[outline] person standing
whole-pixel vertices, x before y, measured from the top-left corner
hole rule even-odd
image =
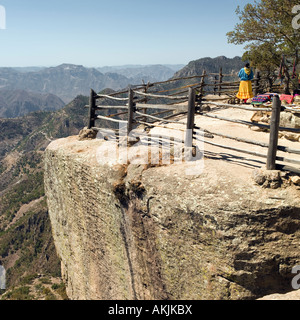
[[[253,98],[253,93],[251,80],[254,78],[254,74],[252,68],[251,70],[250,65],[251,64],[247,63],[244,68],[241,69],[238,75],[241,81],[240,84],[239,91],[236,97],[246,103],[248,99]]]

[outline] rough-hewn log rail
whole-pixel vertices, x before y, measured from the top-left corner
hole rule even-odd
[[[206,104],[209,104],[217,106],[222,107],[234,108],[241,109],[249,111],[261,111],[272,112],[272,108],[261,108],[249,107],[241,105],[234,105],[223,103],[219,103],[208,101],[207,100]]]
[[[103,116],[97,115],[97,119],[107,120],[108,121],[122,123],[127,123],[127,121],[123,120],[115,119],[105,116]]]
[[[267,129],[270,129],[270,125],[261,124],[261,123],[250,122],[243,120],[227,118],[228,117],[223,117],[215,115],[207,114],[201,114],[202,116],[216,119],[230,122],[237,123],[249,126],[255,126]],[[279,131],[284,131],[296,133],[300,133],[300,129],[285,127],[279,127]]]
[[[162,111],[156,112],[151,114],[151,116],[155,116],[160,115],[165,113],[169,113],[175,110],[164,110]],[[145,118],[145,114],[142,115],[144,116],[137,116],[136,119],[138,119],[142,117]],[[138,110],[139,110],[138,106],[137,109]],[[170,117],[173,117],[173,113],[172,116]],[[166,117],[162,118],[165,119],[165,118]],[[161,117],[160,119],[162,119]]]
[[[96,99],[99,98],[99,99],[102,98],[107,98],[112,100],[121,101],[126,101],[129,99],[127,98],[120,98],[107,95],[99,94],[96,95]]]
[[[97,94],[91,89],[89,108],[89,118],[88,127],[99,131],[94,122],[98,119],[127,124],[127,137],[132,133],[135,125],[142,124],[151,128],[157,127],[180,131],[185,133],[185,139],[176,139],[184,143],[186,147],[193,147],[193,141],[200,141],[218,147],[263,158],[267,159],[266,164],[267,169],[273,170],[277,168],[296,172],[300,171],[300,169],[293,168],[283,165],[278,165],[276,161],[291,163],[299,165],[300,160],[290,159],[277,155],[277,151],[300,155],[300,150],[278,145],[278,135],[279,131],[284,131],[300,133],[300,129],[281,127],[279,125],[279,120],[280,112],[284,110],[288,112],[300,112],[300,110],[289,107],[282,107],[278,97],[274,97],[272,108],[264,108],[224,103],[218,103],[207,99],[204,95],[205,93],[218,95],[228,93],[235,96],[238,88],[240,81],[223,81],[224,77],[234,75],[227,75],[222,73],[222,68],[219,73],[206,74],[205,72],[201,75],[170,79],[165,81],[134,86],[126,90],[115,92],[111,94]],[[204,130],[204,137],[211,138],[217,136],[249,144],[260,146],[268,149],[268,153],[264,154],[217,143],[207,140],[199,139],[198,130],[202,130],[195,125],[195,115],[198,114],[207,117],[249,126],[256,126],[270,130],[270,141],[267,143],[252,140]],[[272,119],[270,125],[223,117],[207,113],[201,112],[202,106],[207,104],[217,106],[224,108],[233,108],[255,112],[255,111],[272,112]],[[158,85],[184,80],[194,79],[199,78],[201,82],[170,89],[162,90],[155,92],[149,92],[148,89]],[[114,101],[127,102],[127,104],[118,106],[100,105],[98,103],[100,99],[108,99]],[[260,82],[261,78],[258,72],[252,82],[255,94],[259,94]],[[107,109],[116,110],[120,111],[107,116],[101,115],[97,115],[96,111]],[[164,99],[173,101],[167,104],[148,104],[149,100]],[[169,119],[180,114],[184,114],[188,117],[186,122]],[[180,128],[175,128],[168,125],[173,123],[184,125],[186,129]],[[113,118],[127,114],[127,120],[117,119]],[[161,114],[173,112],[173,114],[165,117],[157,117]],[[213,91],[205,91],[205,87],[213,87]],[[163,110],[147,114],[147,110],[155,110]],[[206,80],[211,77],[214,83],[207,83]],[[168,95],[162,95],[161,93],[173,92],[175,92]],[[147,118],[153,120],[153,122],[146,122]],[[142,96],[142,99],[138,99],[137,96]],[[142,109],[144,113],[138,111]],[[124,95],[119,98],[118,95]],[[224,98],[215,98],[220,100]],[[183,101],[188,104],[182,104]],[[123,96],[127,93],[127,97]],[[165,138],[173,138],[165,136]]]
[[[174,120],[173,121],[171,120],[167,120],[163,118],[156,117],[152,115],[144,114],[136,111],[135,113],[144,117],[156,120],[157,121],[169,123],[174,123],[181,124],[185,125],[186,123]]]
[[[214,132],[210,130],[204,130],[204,132],[209,133],[213,136],[219,136],[223,138],[234,140],[239,142],[243,142],[249,144],[255,145],[267,148],[269,148],[269,143],[258,141],[253,140],[244,138],[236,137],[225,134],[219,133]],[[284,146],[278,145],[277,148],[278,151],[282,151],[284,152],[296,154],[300,155],[300,149],[295,149]],[[201,128],[196,126],[195,125],[195,129],[201,130]]]
[[[135,94],[144,96],[149,97],[165,99],[177,100],[182,99],[186,99],[189,97],[187,96],[176,96],[162,95],[158,95],[150,93],[145,93],[137,91],[133,91]]]
[[[169,111],[175,110],[179,108],[185,108],[186,112],[188,107],[177,104],[170,105],[162,104],[147,104],[147,109],[160,109],[171,110]],[[141,104],[136,104],[136,108],[138,109],[142,109],[145,108],[145,105]]]
[[[234,147],[216,143],[209,141],[200,139],[196,137],[194,138],[204,143],[219,147],[221,148],[239,152],[251,155],[257,156],[262,158],[269,159],[269,155],[264,154],[257,152],[247,150]],[[287,162],[289,163],[296,164],[300,165],[300,160],[288,159],[283,157],[277,156],[275,156],[275,161]],[[275,169],[267,169],[270,170],[275,170],[276,167],[273,168]]]

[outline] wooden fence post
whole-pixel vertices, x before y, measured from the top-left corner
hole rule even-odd
[[[144,93],[147,93],[150,85],[150,82],[148,81],[146,86],[143,80],[144,86]],[[147,114],[147,108],[144,108],[143,111],[143,113]],[[146,98],[145,96],[145,104],[147,104],[148,100],[147,96]],[[143,120],[144,121],[146,122],[147,121],[147,117],[144,117]]]
[[[200,99],[202,100],[204,93],[205,82],[206,72],[207,71],[203,70],[201,82],[200,95]]]
[[[222,68],[220,68],[219,75],[219,96],[221,96],[221,90],[222,88],[221,83],[222,85],[223,79]]]
[[[200,85],[200,90],[199,94],[197,98],[197,105],[198,103],[197,111],[201,112],[202,110],[201,111],[203,97],[204,93],[205,81],[206,72],[207,71],[203,70],[202,77]]]
[[[216,95],[217,89],[217,76],[214,76],[214,95]]]
[[[194,130],[195,110],[195,102],[196,100],[195,89],[191,88],[189,88],[189,94],[188,107],[187,124],[185,142],[185,147],[188,149],[193,147],[193,134]]]
[[[133,92],[134,91],[130,88],[129,87],[128,96],[128,117],[127,134],[128,138],[129,136],[129,135],[133,128],[133,124],[134,108],[135,107],[133,99],[134,99]]]
[[[95,96],[96,94],[92,88],[90,93],[89,108],[89,116],[88,125],[88,129],[90,129],[95,126],[95,116],[96,100]]]
[[[268,153],[267,158],[267,170],[276,170],[276,159],[278,144],[278,137],[280,121],[281,103],[279,96],[274,96],[273,98],[272,113],[270,125],[270,136]]]

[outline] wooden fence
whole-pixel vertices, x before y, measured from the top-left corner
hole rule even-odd
[[[247,126],[253,125],[270,130],[269,143],[260,142],[204,130],[207,137],[219,136],[225,138],[249,144],[263,147],[267,149],[267,154],[260,153],[248,150],[220,144],[213,142],[208,139],[203,140],[204,143],[226,149],[266,159],[266,169],[271,170],[280,169],[300,174],[300,169],[284,165],[278,165],[276,161],[300,165],[300,160],[290,159],[277,155],[277,151],[280,151],[291,154],[300,154],[300,150],[290,148],[278,145],[279,132],[284,131],[300,133],[300,129],[280,127],[280,115],[281,111],[293,112],[292,109],[281,106],[281,102],[278,96],[274,96],[272,108],[258,108],[238,104],[220,103],[207,100],[207,94],[214,94],[216,95],[227,94],[235,96],[238,90],[239,81],[224,81],[224,77],[233,75],[223,75],[221,68],[219,74],[208,74],[204,71],[201,76],[194,76],[168,80],[151,84],[149,83],[137,86],[133,86],[126,90],[107,95],[94,93],[95,91],[91,90],[89,108],[88,129],[100,130],[95,124],[97,119],[120,123],[127,127],[127,137],[132,132],[135,127],[141,124],[150,128],[159,127],[171,129],[168,125],[173,123],[185,125],[186,129],[185,146],[190,147],[194,145],[194,140],[199,138],[195,136],[195,133],[203,129],[195,125],[195,115],[200,114],[206,117],[234,123],[238,123]],[[257,111],[266,111],[272,113],[270,125],[250,122],[238,119],[232,119],[203,112],[203,104],[214,105],[223,108],[236,108],[252,112]],[[196,83],[190,84],[185,84],[179,87],[168,89],[162,88],[161,85],[169,84],[175,82],[191,81],[197,78],[201,80]],[[253,82],[254,95],[260,93],[260,77],[257,72]],[[105,116],[97,114],[97,110],[104,110],[106,109],[118,111]],[[187,115],[187,122],[182,122],[172,119],[177,115]],[[121,105],[100,104],[103,99],[106,101],[112,101]],[[205,80],[209,77],[214,80],[210,83]],[[187,106],[181,102],[188,102]],[[148,103],[153,100],[157,103]],[[163,104],[158,102],[163,100]],[[156,91],[152,91],[155,87]]]

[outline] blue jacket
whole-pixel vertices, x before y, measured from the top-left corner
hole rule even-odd
[[[245,68],[242,68],[239,73],[239,75],[238,75],[242,82],[243,81],[248,81],[253,79],[254,78],[254,74],[252,69],[249,75],[245,72]]]

